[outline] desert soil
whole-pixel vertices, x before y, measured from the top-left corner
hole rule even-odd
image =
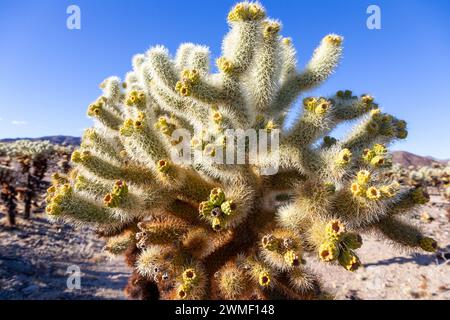
[[[43,214],[35,214],[31,220],[25,220],[18,218],[18,225],[12,229],[4,227],[4,222],[0,227],[0,299],[126,299],[123,291],[130,273],[129,269],[120,258],[111,258],[102,251],[104,243],[97,238],[93,231],[87,228],[77,229],[69,226],[48,223]],[[80,281],[78,287],[76,279],[78,273]]]
[[[18,217],[18,225],[12,229],[5,227],[4,221],[0,221],[0,299],[125,299],[123,291],[131,271],[120,258],[111,258],[101,250],[104,244],[89,228],[77,229],[65,225],[51,224],[46,220],[43,213],[34,213],[31,220],[24,220]],[[358,252],[364,266],[354,273],[348,272],[339,267],[318,263],[314,257],[307,258],[308,265],[320,275],[325,286],[339,299],[450,299],[450,223],[446,211],[450,206],[439,197],[432,197],[432,203],[423,210],[433,219],[429,222],[421,221],[419,215],[410,217],[425,228],[427,234],[438,240],[441,248],[437,254],[427,253],[415,254],[401,251],[370,235],[364,235],[364,245]],[[80,271],[80,287],[74,287],[74,273]],[[0,219],[4,220],[4,215],[0,212]]]

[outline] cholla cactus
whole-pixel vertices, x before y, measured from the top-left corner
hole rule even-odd
[[[405,169],[398,165],[397,165],[391,169],[388,175],[394,179],[402,183],[417,187],[429,188],[431,187],[438,191],[445,197],[446,190],[450,185],[450,164],[445,165],[441,163],[434,163],[430,166],[417,167],[411,166]]]
[[[421,189],[405,188],[384,178],[383,173],[392,165],[386,146],[396,139],[404,139],[407,135],[405,122],[382,112],[371,95],[356,96],[347,89],[329,97],[307,97],[303,99],[303,113],[290,130],[282,130],[278,148],[258,158],[255,163],[234,165],[214,161],[231,139],[225,129],[261,129],[272,134],[283,128],[286,114],[298,97],[323,83],[334,71],[341,59],[343,38],[333,34],[324,37],[304,70],[297,71],[295,50],[291,39],[280,36],[281,23],[267,18],[261,4],[244,2],[235,6],[228,15],[230,31],[224,39],[222,56],[216,60],[218,72],[211,75],[208,48],[188,43],[181,45],[173,61],[165,48],[158,46],[133,57],[133,69],[122,83],[116,76],[107,79],[100,85],[104,93],[88,107],[88,115],[96,120],[96,125],[85,132],[81,148],[72,154],[73,171],[66,177],[61,176],[49,190],[47,212],[51,218],[96,226],[101,234],[110,237],[105,249],[114,254],[126,253],[129,263],[137,269],[132,281],[146,287],[144,280],[155,282],[162,299],[183,299],[318,298],[321,292],[316,279],[305,268],[304,252],[314,252],[319,259],[354,272],[361,263],[355,251],[363,244],[359,232],[373,230],[407,247],[435,251],[436,243],[402,220],[401,215],[426,202],[428,197]],[[328,135],[339,123],[362,118],[346,139],[339,141]],[[277,209],[266,205],[266,196],[277,191],[290,194],[291,201]],[[204,157],[194,157],[189,164],[175,161],[180,150],[200,152]],[[193,135],[192,140],[176,134],[181,127]],[[279,165],[277,174],[264,175],[266,169]],[[248,143],[244,149],[248,157],[252,145]],[[146,296],[130,289],[135,297]]]
[[[18,140],[11,143],[0,143],[0,156],[8,155],[13,157],[16,156],[26,156],[33,157],[39,155],[47,154],[55,150],[55,146],[48,141],[38,141],[22,140]]]
[[[12,183],[13,181],[13,170],[9,167],[0,165],[0,183],[1,187],[0,194],[0,198],[3,202],[7,210],[7,214],[8,222],[9,226],[14,226],[16,222],[16,206],[17,208],[16,199],[16,195],[17,197],[16,191]]]
[[[41,141],[19,140],[12,143],[4,143],[0,144],[0,155],[7,156],[10,161],[15,160],[17,161],[19,172],[15,183],[20,186],[15,188],[20,200],[23,200],[24,204],[24,218],[26,219],[30,218],[31,208],[34,200],[36,205],[36,197],[38,192],[42,190],[43,180],[48,168],[48,163],[51,157],[60,148],[47,141]]]

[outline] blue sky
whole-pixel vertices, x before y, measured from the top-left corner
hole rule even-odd
[[[154,44],[165,44],[173,53],[181,42],[193,42],[208,45],[215,56],[219,56],[221,40],[228,28],[224,18],[235,1],[192,0],[188,1],[118,0],[1,0],[0,8],[0,137],[35,137],[55,134],[78,135],[92,123],[85,115],[87,105],[99,95],[98,83],[110,75],[123,76],[130,68],[130,60],[133,54],[144,51]],[[446,96],[450,91],[450,1],[444,0],[333,0],[262,0],[270,16],[283,22],[283,35],[292,37],[299,53],[299,64],[304,65],[323,36],[331,32],[339,33],[345,37],[345,54],[343,62],[336,74],[314,94],[329,94],[341,89],[351,89],[356,93],[370,93],[375,96],[384,110],[408,121],[410,133],[407,141],[396,144],[395,148],[440,158],[450,158],[450,99]],[[382,30],[369,30],[366,26],[366,9],[371,3],[381,7]],[[73,3],[81,8],[81,30],[67,30],[66,25],[66,8]]]

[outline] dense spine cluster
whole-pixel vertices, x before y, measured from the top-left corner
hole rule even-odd
[[[100,85],[104,93],[88,107],[88,115],[95,119],[96,125],[85,132],[81,147],[72,154],[74,169],[66,176],[60,175],[48,192],[47,212],[51,218],[96,226],[99,233],[109,238],[105,249],[114,254],[125,253],[128,261],[135,269],[128,292],[134,297],[149,297],[148,292],[139,294],[138,290],[158,289],[153,296],[165,299],[255,299],[277,298],[300,299],[318,298],[322,294],[316,278],[307,271],[304,252],[314,252],[321,261],[338,264],[350,271],[356,270],[361,262],[355,251],[362,245],[361,232],[371,230],[407,247],[435,251],[436,243],[402,219],[402,215],[428,201],[423,189],[404,187],[385,177],[392,161],[386,148],[391,142],[407,137],[406,123],[381,111],[371,95],[356,96],[350,90],[340,91],[329,97],[305,97],[301,114],[289,130],[283,130],[287,113],[298,98],[323,83],[335,70],[341,58],[343,38],[333,34],[324,37],[306,67],[299,72],[296,63],[296,53],[291,39],[280,36],[281,22],[267,18],[264,8],[259,3],[243,2],[235,6],[228,15],[230,30],[224,39],[222,56],[216,60],[218,73],[210,73],[210,56],[208,48],[190,43],[182,44],[173,59],[164,47],[158,46],[133,57],[133,68],[123,80],[111,76]],[[279,147],[243,164],[230,164],[223,160],[225,148],[236,139],[227,134],[227,129],[242,130],[254,129],[258,136],[268,133],[270,145]],[[345,139],[337,140],[329,135],[338,124],[355,119],[361,120]],[[249,161],[252,144],[249,138],[240,151]],[[271,205],[270,196],[285,195],[282,205]],[[189,162],[180,162],[178,156],[189,150]],[[277,173],[266,175],[265,169],[277,166]],[[178,134],[180,128],[186,130],[191,137]]]

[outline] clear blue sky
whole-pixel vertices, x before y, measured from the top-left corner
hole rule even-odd
[[[133,54],[144,51],[154,44],[165,44],[173,53],[181,42],[193,42],[208,45],[215,56],[219,56],[221,40],[228,28],[225,19],[228,11],[235,1],[192,0],[188,1],[101,0],[1,0],[0,8],[0,137],[34,137],[57,134],[80,135],[83,129],[92,123],[85,115],[87,105],[99,95],[98,83],[110,75],[123,76],[130,68],[130,60]],[[385,110],[409,122],[410,135],[407,141],[397,144],[395,148],[442,158],[450,158],[450,22],[450,1],[446,0],[333,0],[267,0],[262,1],[270,16],[281,20],[284,24],[283,35],[292,37],[299,53],[300,66],[306,63],[315,47],[323,36],[331,32],[342,34],[345,38],[345,54],[343,62],[337,73],[316,93],[325,95],[347,87],[358,93],[372,92]],[[371,4],[380,5],[382,12],[382,30],[367,30],[366,25],[366,8]],[[66,25],[66,8],[73,3],[81,8],[81,30],[67,30]]]

